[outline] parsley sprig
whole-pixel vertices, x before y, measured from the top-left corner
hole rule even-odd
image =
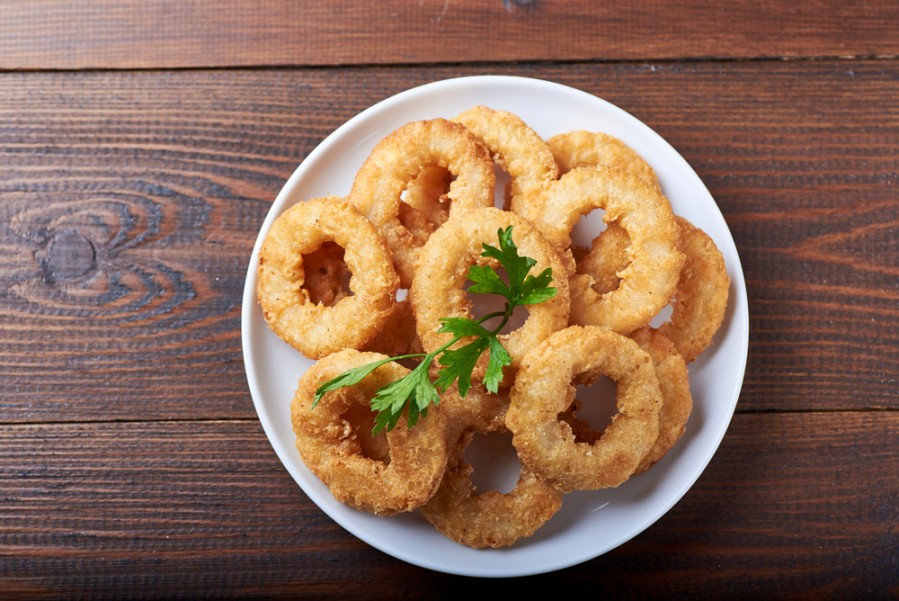
[[[512,226],[497,231],[499,247],[483,244],[482,256],[495,259],[505,270],[509,280],[508,285],[491,266],[471,265],[467,277],[473,283],[468,290],[472,293],[501,295],[505,300],[504,310],[487,314],[476,320],[465,317],[443,317],[438,332],[452,334],[452,339],[430,353],[409,354],[384,359],[351,369],[322,385],[316,390],[313,405],[317,404],[327,392],[358,383],[380,366],[393,361],[422,358],[417,366],[405,376],[379,389],[371,401],[372,410],[377,412],[372,433],[394,429],[405,409],[407,414],[407,425],[411,428],[426,416],[430,405],[439,403],[440,395],[455,382],[460,395],[464,397],[472,386],[472,373],[482,353],[488,349],[489,356],[482,384],[491,392],[496,393],[503,376],[503,368],[511,363],[511,357],[497,338],[516,307],[535,304],[551,299],[558,291],[552,286],[552,272],[549,267],[536,276],[528,274],[537,262],[533,258],[519,255],[512,237]],[[441,367],[435,381],[431,382],[430,369],[435,359]],[[451,348],[461,340],[470,337],[474,340],[458,348]],[[496,319],[500,321],[489,330],[484,323]]]

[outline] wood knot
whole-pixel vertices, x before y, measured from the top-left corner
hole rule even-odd
[[[75,230],[69,229],[54,233],[47,245],[46,254],[42,263],[46,275],[56,281],[76,279],[85,275],[96,268],[96,249],[91,241]]]

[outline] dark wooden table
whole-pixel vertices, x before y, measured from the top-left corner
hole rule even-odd
[[[618,598],[658,597],[835,599],[899,597],[899,62],[899,3],[768,2],[726,7],[696,1],[635,3],[629,9],[588,1],[242,2],[235,0],[41,2],[0,1],[0,598],[109,598],[304,597],[320,599],[439,598],[544,585]],[[344,531],[308,500],[278,461],[255,415],[241,357],[240,306],[246,268],[259,226],[279,189],[303,158],[339,124],[382,98],[432,80],[482,73],[534,76],[581,88],[624,108],[659,132],[690,162],[716,199],[733,233],[744,267],[750,302],[750,352],[742,395],[722,446],[693,489],[657,523],[625,545],[584,564],[541,576],[501,581],[456,577],[414,567],[375,550]]]

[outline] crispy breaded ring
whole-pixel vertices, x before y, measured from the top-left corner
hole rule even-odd
[[[715,334],[722,324],[728,300],[730,282],[722,254],[710,237],[683,217],[676,216],[679,233],[678,249],[686,256],[671,303],[672,309],[670,320],[660,326],[660,331],[673,342],[686,362],[690,363],[710,345]],[[630,239],[621,227],[611,222],[605,231],[594,240],[592,248],[577,264],[577,271],[593,278],[592,287],[599,295],[616,289],[619,281],[618,274],[625,269],[630,260],[626,253]]]
[[[264,238],[259,254],[257,295],[265,320],[277,335],[308,357],[317,359],[344,347],[357,347],[366,343],[381,329],[394,309],[399,281],[383,238],[365,217],[339,197],[323,197],[296,204],[277,218]],[[343,258],[351,273],[348,285],[353,295],[341,298],[332,306],[312,302],[305,287],[304,255],[314,252],[327,242],[334,242],[345,250]]]
[[[686,258],[671,305],[673,310],[669,321],[660,326],[660,331],[673,342],[687,363],[691,362],[708,347],[723,322],[728,301],[730,281],[721,251],[707,234],[683,218],[677,218],[680,235],[679,245]]]
[[[692,411],[692,401],[686,364],[671,341],[655,329],[647,327],[638,330],[630,335],[651,357],[658,381],[662,398],[662,407],[660,412],[659,435],[655,443],[635,471],[635,475],[645,472],[668,452],[684,433],[686,424]],[[600,438],[601,433],[594,430],[588,422],[580,418],[577,413],[583,403],[575,398],[568,410],[560,414],[560,418],[569,424],[577,442],[593,444]]]
[[[553,285],[557,290],[557,295],[546,301],[528,307],[529,315],[521,327],[507,334],[500,335],[499,339],[510,355],[512,363],[507,369],[507,377],[516,369],[525,352],[544,339],[567,324],[569,308],[568,281],[556,275],[564,272],[558,256],[529,221],[516,214],[493,208],[483,208],[468,211],[460,217],[453,216],[431,236],[422,249],[420,264],[408,293],[416,317],[418,334],[426,351],[430,353],[453,338],[449,333],[438,333],[441,317],[472,317],[471,306],[464,287],[470,266],[476,263],[484,265],[491,261],[481,255],[483,243],[497,246],[497,230],[513,226],[512,236],[521,255],[533,258],[536,262],[530,273],[537,275],[547,268],[553,269]],[[484,352],[474,375],[479,378],[486,366],[488,352]],[[462,340],[456,346],[462,346],[467,340]]]
[[[577,167],[597,167],[623,171],[645,179],[658,186],[657,175],[650,165],[634,150],[619,139],[604,133],[579,130],[559,134],[550,138],[547,142],[562,175]]]
[[[635,331],[630,335],[651,357],[659,383],[662,400],[662,406],[660,414],[659,435],[655,443],[636,469],[635,474],[643,473],[665,455],[684,434],[686,425],[692,410],[693,405],[686,363],[673,343],[658,330],[646,327]]]
[[[312,404],[316,389],[322,384],[351,368],[386,358],[380,354],[346,349],[319,360],[302,376],[291,405],[292,425],[297,438],[296,445],[304,464],[329,487],[335,499],[358,509],[379,515],[389,515],[413,510],[429,500],[439,486],[447,461],[446,438],[442,419],[436,413],[421,421],[413,428],[397,427],[386,433],[389,450],[389,462],[366,456],[350,416],[355,407],[360,406],[370,409],[370,400],[379,388],[404,376],[409,370],[395,363],[388,363],[378,368],[358,384],[328,392],[314,408]]]
[[[630,237],[630,254],[632,259],[626,268],[620,272],[621,282],[616,290],[599,296],[592,288],[590,277],[580,274],[571,276],[571,323],[582,325],[600,325],[625,334],[647,324],[668,302],[675,288],[684,257],[677,247],[677,230],[670,204],[657,188],[639,178],[622,172],[593,168],[577,168],[562,176],[548,191],[542,213],[536,224],[547,240],[561,252],[570,246],[570,233],[578,218],[596,208],[604,209],[606,222],[617,221]]]
[[[508,547],[523,537],[530,536],[550,519],[562,505],[562,494],[536,476],[530,469],[523,465],[516,486],[507,493],[488,491],[479,494],[471,480],[472,466],[465,461],[463,453],[475,434],[507,430],[502,423],[502,413],[505,409],[505,405],[492,405],[492,411],[481,408],[469,417],[473,418],[466,426],[464,417],[457,415],[463,425],[457,432],[455,445],[451,444],[446,472],[439,488],[430,501],[421,508],[422,515],[441,533],[452,540],[476,549]]]
[[[635,151],[621,140],[605,133],[578,130],[563,133],[552,137],[547,142],[559,167],[560,175],[579,167],[592,167],[627,173],[651,183],[659,188],[657,175],[650,165]],[[614,237],[612,233],[604,237],[595,238],[590,252],[581,251],[578,256],[576,272],[593,275],[598,278],[602,272],[596,272],[588,263],[611,252],[623,257],[622,267],[626,266],[629,259],[626,254],[629,240],[625,232],[619,230],[622,236]],[[600,294],[614,290],[618,285],[619,279],[615,273],[611,273],[604,279],[598,279],[592,285],[593,289]]]
[[[597,326],[572,326],[554,334],[527,354],[520,367],[510,394],[511,401],[506,416],[506,425],[513,434],[513,443],[522,462],[561,492],[617,487],[631,476],[658,438],[661,395],[651,358],[634,340]],[[577,443],[570,425],[558,417],[568,409],[574,399],[572,381],[582,376],[588,382],[601,374],[607,376],[617,383],[616,404],[618,411],[595,444]]]
[[[399,218],[401,195],[409,183],[426,167],[436,165],[448,169],[455,177],[448,193],[451,204],[450,213],[471,208],[494,206],[495,176],[491,159],[486,149],[464,126],[443,119],[412,122],[399,128],[381,140],[372,151],[357,173],[347,200],[361,211],[385,237],[403,286],[408,287],[412,279],[422,242],[400,222]]]
[[[303,256],[303,264],[305,276],[303,288],[309,292],[309,298],[313,303],[331,306],[352,294],[348,287],[349,280],[351,273],[344,260],[344,249],[335,243],[326,241],[317,251]],[[391,356],[423,352],[415,327],[414,317],[408,299],[395,303],[381,329],[357,350],[382,353]]]
[[[539,200],[544,192],[558,176],[558,169],[550,149],[540,135],[530,127],[518,116],[512,113],[483,106],[475,106],[452,119],[464,125],[487,146],[497,164],[508,173],[510,179],[507,194],[509,209],[531,220],[539,210]]]

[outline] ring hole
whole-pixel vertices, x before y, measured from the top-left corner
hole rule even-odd
[[[495,164],[494,169],[496,182],[494,198],[494,207],[507,210],[509,209],[511,190],[510,186],[511,176],[503,169]]]
[[[367,458],[389,464],[390,462],[389,446],[384,430],[373,436],[372,431],[375,421],[375,413],[368,406],[361,404],[353,404],[340,416],[350,424],[352,433],[360,447],[361,454]]]
[[[619,275],[631,263],[630,248],[630,238],[622,227],[612,224],[597,235],[591,242],[589,248],[581,250],[583,256],[577,257],[577,272],[592,277],[592,289],[600,295],[617,290],[621,282]]]
[[[473,469],[471,480],[479,494],[489,491],[496,491],[503,494],[509,493],[516,487],[521,471],[521,465],[512,443],[512,435],[508,432],[490,432],[485,434],[479,433],[475,434],[463,453],[463,458]]]
[[[593,444],[600,438],[605,430],[611,423],[613,416],[617,413],[616,400],[617,386],[615,382],[606,376],[600,376],[596,381],[588,385],[578,385],[575,396],[576,400],[568,411],[560,415],[560,419],[570,424],[575,435],[575,442]]]
[[[579,217],[571,231],[571,244],[576,247],[590,249],[594,239],[607,227],[604,220],[605,210],[597,208]]]
[[[448,219],[451,202],[447,195],[451,185],[455,178],[448,170],[437,165],[431,165],[422,169],[416,177],[410,181],[401,194],[398,214],[398,218],[402,226],[408,231],[422,244],[426,241],[428,237]]]
[[[659,328],[664,324],[670,321],[671,316],[673,312],[673,307],[670,303],[660,310],[660,312],[651,320],[650,325],[655,328]]]
[[[342,299],[353,295],[349,285],[352,274],[344,260],[344,248],[332,241],[326,241],[316,250],[302,256],[303,266],[305,274],[304,282],[302,287],[312,302],[318,305],[333,306]]]

